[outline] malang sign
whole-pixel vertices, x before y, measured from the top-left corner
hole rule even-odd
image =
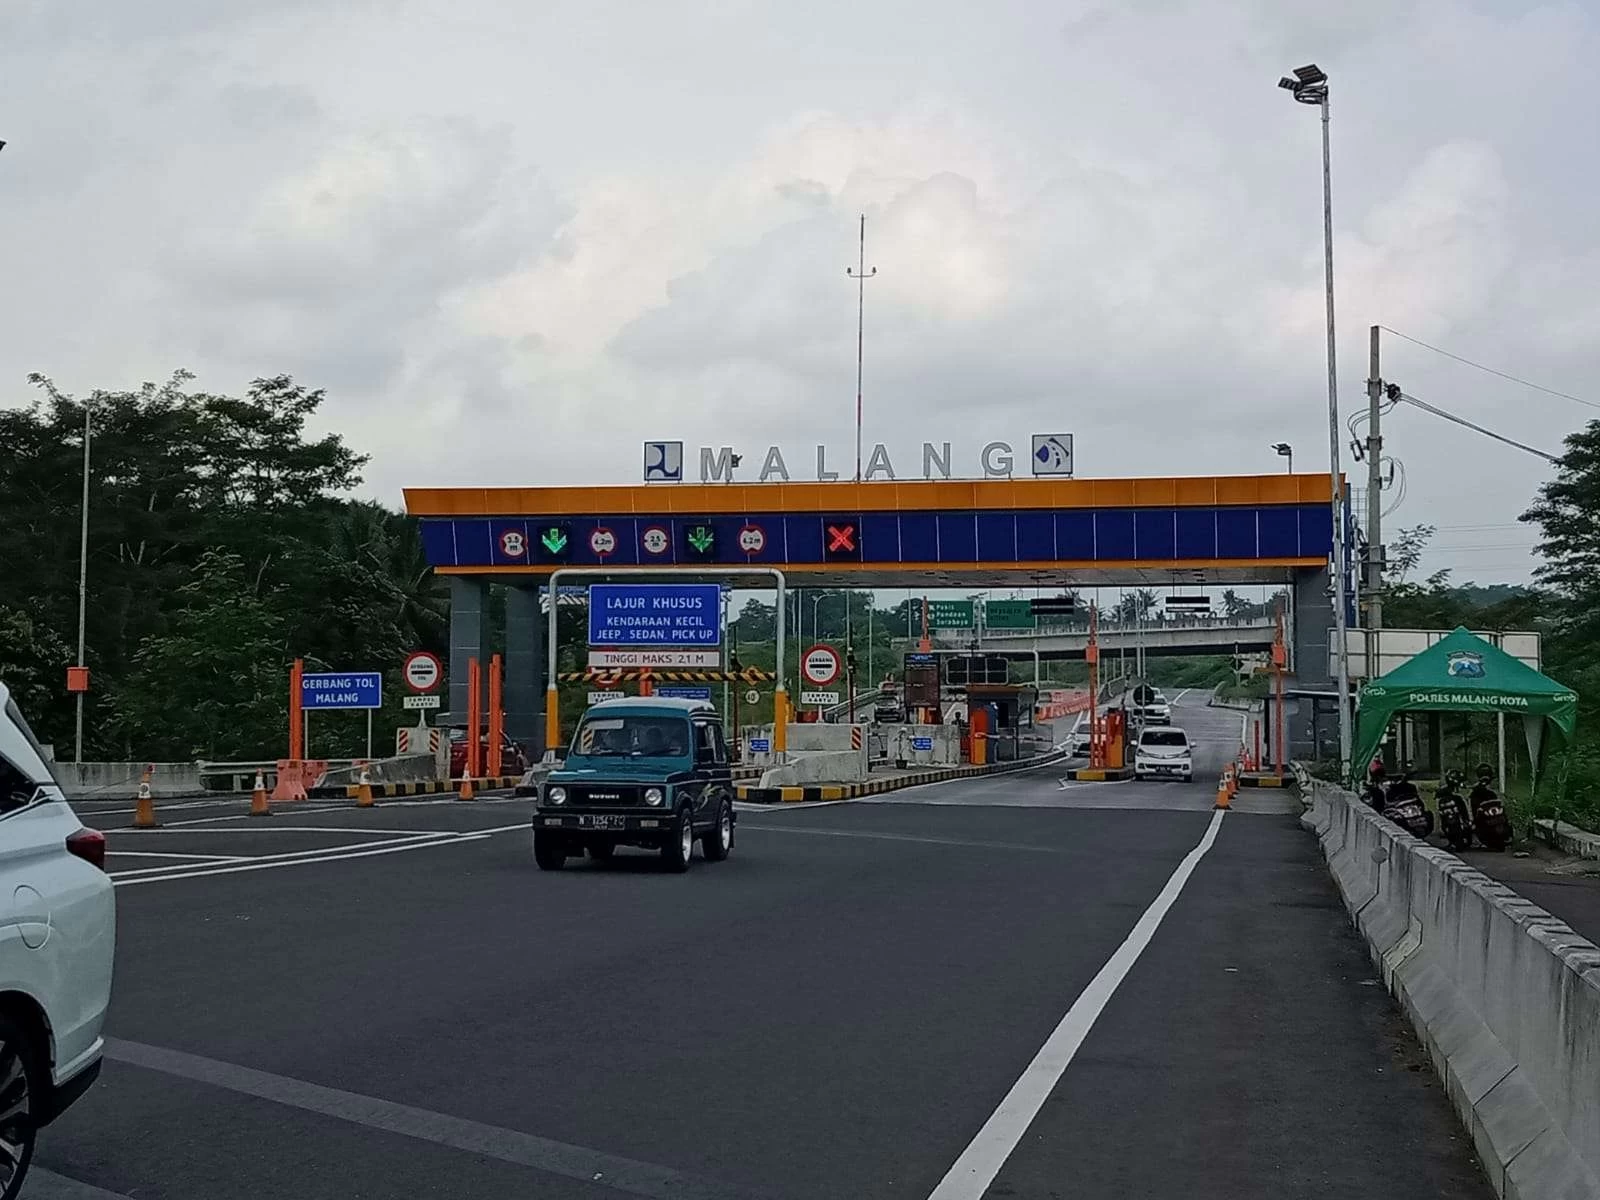
[[[1071,434],[1034,434],[1028,459],[1033,476],[1070,477],[1073,473],[1073,438]],[[684,478],[684,446],[682,442],[645,442],[644,447],[644,482],[682,482]],[[745,456],[728,447],[699,447],[699,476],[702,483],[734,481],[734,471],[743,465]],[[990,441],[978,453],[978,464],[983,478],[1011,478],[1016,471],[1015,451],[1008,441]],[[951,479],[952,443],[922,443],[921,479]],[[769,446],[763,455],[756,482],[791,482],[793,475],[781,447]],[[874,444],[862,474],[863,480],[894,480],[900,477],[885,444]],[[841,478],[840,471],[829,468],[826,445],[815,446],[815,481],[832,482]]]

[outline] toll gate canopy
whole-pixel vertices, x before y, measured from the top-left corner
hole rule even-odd
[[[1332,547],[1328,475],[1288,475],[1106,479],[1013,479],[577,487],[406,489],[407,511],[420,519],[425,553],[435,570],[455,575],[546,574],[560,567],[657,567],[682,571],[715,566],[777,566],[793,574],[796,586],[922,587],[1031,584],[1068,578],[1075,586],[1281,582],[1295,569],[1324,568]]]

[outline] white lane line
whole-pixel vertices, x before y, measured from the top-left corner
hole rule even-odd
[[[205,862],[227,862],[248,861],[255,856],[227,855],[214,855],[129,851],[111,848],[107,852],[110,857],[130,858],[134,857],[147,858],[189,860]]]
[[[1193,688],[1184,688],[1175,695],[1172,701],[1174,705],[1182,701],[1183,697],[1187,695]]]
[[[488,839],[487,834],[466,834],[428,840],[413,839],[403,844],[324,854],[319,857],[305,857],[267,861],[256,860],[247,863],[178,871],[166,874],[139,874],[135,877],[113,876],[114,886],[123,887],[155,882],[274,869],[382,855],[447,846]]]
[[[1116,990],[1148,945],[1201,859],[1213,845],[1226,811],[1217,810],[1198,844],[1185,857],[1126,938],[1075,1001],[995,1111],[931,1194],[928,1200],[981,1200],[1051,1093]]]
[[[151,829],[116,829],[107,832],[119,838],[126,836],[146,836],[170,832],[180,833],[187,836],[209,834],[239,836],[241,832],[270,834],[289,833],[342,833],[374,836],[393,835],[435,836],[457,832],[476,832],[472,830],[422,830],[373,827],[347,827],[316,825],[279,825],[271,822],[244,832],[236,828],[216,829],[187,827],[179,829],[172,826],[164,826]]]
[[[385,841],[314,847],[296,851],[240,857],[239,861],[258,862],[285,862],[369,849],[376,847],[435,841],[454,841],[461,835],[451,832],[438,832],[430,834],[414,835],[387,839]],[[164,866],[111,872],[113,879],[137,875],[155,874],[162,872],[174,873],[180,869],[175,866]]]

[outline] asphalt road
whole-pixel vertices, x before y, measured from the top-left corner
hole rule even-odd
[[[1215,781],[1198,762],[1196,784],[1061,785],[1055,770],[962,781],[897,794],[893,800],[743,811],[733,858],[673,877],[640,854],[543,875],[530,862],[526,803],[510,800],[294,810],[260,822],[205,811],[154,831],[110,833],[121,920],[109,1059],[101,1083],[42,1137],[29,1196],[88,1199],[260,1197],[820,1198],[1124,1197],[1490,1196],[1452,1113],[1352,932],[1312,840],[1277,796],[1219,818],[1209,810]],[[1219,762],[1236,716],[1189,704],[1176,712]]]

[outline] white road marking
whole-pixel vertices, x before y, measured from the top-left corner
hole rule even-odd
[[[488,834],[454,834],[449,837],[413,838],[398,846],[363,846],[362,850],[338,850],[300,858],[253,859],[249,862],[236,862],[227,866],[174,871],[164,875],[125,872],[112,876],[112,883],[119,888],[130,888],[137,883],[164,883],[175,878],[196,878],[205,875],[237,875],[248,870],[274,870],[280,867],[300,867],[313,862],[339,862],[352,858],[372,858],[378,854],[402,854],[409,850],[434,850],[435,846],[457,846],[465,842],[488,842]],[[153,867],[149,870],[165,870],[165,867]]]
[[[1214,843],[1226,811],[1217,810],[1198,844],[1188,853],[1125,939],[1079,996],[997,1108],[931,1194],[928,1200],[981,1200],[1061,1078],[1109,1000],[1148,945],[1200,861]]]
[[[393,835],[435,836],[457,832],[477,832],[473,830],[422,830],[375,827],[348,827],[313,825],[281,825],[271,822],[244,832],[269,834],[290,833],[342,833],[374,836]],[[171,832],[188,836],[210,834],[237,836],[242,832],[235,828],[218,829],[185,827],[177,828],[180,822],[173,825],[149,829],[117,829],[108,831],[110,835],[120,838],[126,836],[147,836]]]
[[[189,860],[208,862],[225,862],[248,861],[255,856],[227,855],[213,855],[128,851],[108,847],[108,855],[112,857],[132,857]]]
[[[1182,701],[1183,697],[1187,695],[1193,688],[1184,688],[1177,693],[1173,698],[1171,703],[1174,705]]]

